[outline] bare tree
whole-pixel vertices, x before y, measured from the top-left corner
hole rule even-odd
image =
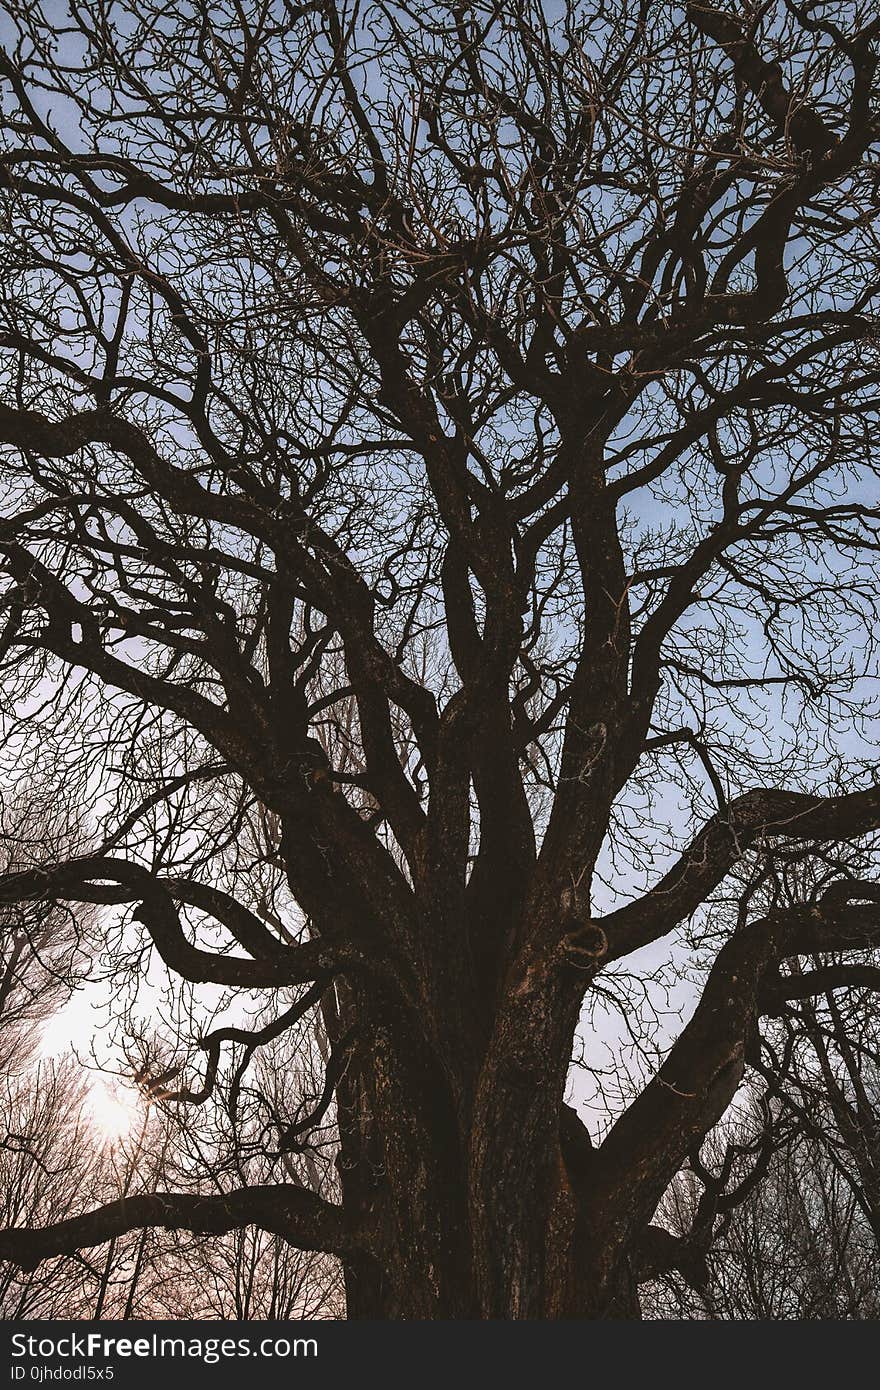
[[[0,912],[0,1072],[5,1077],[15,1077],[32,1064],[44,1026],[85,981],[91,968],[93,915],[89,909],[72,911],[67,905],[38,902],[26,904],[4,904]],[[81,843],[77,821],[55,787],[33,783],[25,789],[12,789],[0,797],[0,862],[4,876],[33,869],[49,856],[64,857],[76,852]]]
[[[304,1254],[280,1236],[249,1228],[218,1239],[184,1237],[147,1228],[121,1232],[100,1249],[66,1255],[24,1271],[7,1262],[0,1266],[0,1318],[95,1318],[128,1320],[139,1317],[274,1319],[340,1316],[340,1278],[339,1263],[326,1256]],[[181,1129],[180,1116],[145,1097],[132,1115],[131,1129],[116,1136],[102,1131],[100,1103],[96,1111],[94,1079],[71,1053],[56,1060],[42,1060],[7,1082],[0,1093],[0,1179],[3,1225],[45,1226],[64,1219],[89,1193],[90,1201],[124,1201],[160,1191],[171,1181],[182,1190],[192,1185],[192,1150],[199,1151],[198,1176],[203,1186],[210,1170],[219,1192],[223,1191],[222,1143],[217,1136],[195,1135],[190,1124]],[[259,1145],[248,1160],[237,1164],[240,1181],[260,1181]],[[245,1134],[240,1134],[238,1148],[245,1149]]]
[[[707,1188],[695,1172],[679,1173],[661,1206],[662,1217],[670,1233],[692,1242],[706,1216],[708,1194],[716,1223],[701,1269],[695,1262],[686,1276],[671,1270],[642,1293],[646,1314],[657,1317],[751,1320],[874,1319],[880,1314],[876,1275],[877,1253],[874,1235],[845,1176],[812,1131],[798,1127],[788,1129],[783,1140],[767,1147],[764,1126],[747,1116],[709,1142],[698,1167],[710,1180]],[[720,1197],[710,1189],[722,1174],[729,1187]]]
[[[0,1235],[0,1255],[25,1267],[150,1227],[221,1236],[250,1227],[343,1261],[349,1317],[636,1316],[638,1284],[694,1257],[687,1241],[651,1223],[658,1201],[736,1096],[785,963],[835,953],[834,992],[862,984],[880,935],[880,889],[842,867],[805,899],[732,916],[706,911],[779,845],[855,844],[880,826],[880,795],[864,739],[866,680],[875,668],[878,207],[877,20],[871,4],[659,4],[641,0],[339,6],[334,0],[225,0],[178,9],[143,0],[39,8],[5,0],[1,436],[7,485],[1,532],[8,764],[53,771],[93,818],[88,847],[3,876],[6,903],[103,905],[104,952],[124,989],[159,991],[152,1024],[169,1039],[140,1080],[173,1106],[211,1105],[248,1151],[257,1111],[270,1174],[258,1183],[209,1157],[181,1189],[138,1194]],[[598,998],[636,1007],[643,962],[671,936],[700,997],[654,1074],[591,1134],[564,1099],[576,1032]],[[261,1048],[318,1013],[327,1042],[322,1083],[275,1099],[248,1080]],[[240,1013],[199,1028],[203,1073],[180,1055],[180,1021],[235,995]],[[328,1127],[338,1136],[338,1193],[307,1179]],[[602,1040],[581,1029],[587,1064]]]
[[[299,1250],[285,1236],[250,1225],[218,1238],[178,1237],[170,1262],[178,1276],[167,1281],[172,1296],[161,1316],[180,1316],[180,1289],[189,1297],[190,1317],[244,1320],[281,1320],[345,1316],[339,1260],[325,1254]],[[328,1172],[318,1156],[305,1149],[299,1163],[292,1154],[284,1155],[280,1164],[256,1128],[237,1115],[234,1137],[238,1152],[234,1170],[237,1186],[253,1186],[280,1178],[293,1181],[327,1200],[338,1198],[338,1183],[331,1165]],[[217,1158],[229,1147],[216,1135],[193,1136],[190,1122],[185,1144],[197,1160],[182,1165],[204,1187],[208,1171],[218,1191],[229,1190],[230,1182]],[[271,1049],[261,1063],[289,1081],[300,1071],[300,1063]],[[167,1278],[168,1246],[158,1260],[150,1262],[163,1281]],[[277,1092],[277,1084],[266,1089]]]
[[[876,965],[866,964],[856,969],[839,953],[825,953],[794,961],[771,985],[773,1023],[763,1040],[762,1055],[755,1063],[786,1120],[822,1153],[858,1210],[859,1218],[871,1234],[875,1261],[880,1255],[880,1022],[877,1015],[875,990],[880,978]]]
[[[103,1182],[97,1177],[101,1158],[90,1131],[82,1069],[72,1058],[42,1062],[30,1073],[5,1080],[0,1095],[0,1188],[4,1226],[48,1225],[62,1220],[82,1203],[83,1192],[103,1193]],[[0,1318],[79,1317],[89,1301],[88,1265],[73,1251],[24,1272],[8,1262],[0,1267]]]

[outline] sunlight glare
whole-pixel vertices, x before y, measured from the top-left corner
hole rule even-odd
[[[132,1088],[123,1086],[107,1078],[100,1078],[91,1087],[87,1104],[89,1113],[99,1136],[107,1143],[117,1143],[128,1137],[139,1117],[141,1110],[138,1093]]]

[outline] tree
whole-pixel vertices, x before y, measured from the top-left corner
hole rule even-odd
[[[765,1147],[766,1129],[747,1116],[727,1136],[713,1135],[706,1149],[714,1151],[713,1178],[723,1174],[730,1188],[722,1195],[709,1193],[692,1172],[678,1175],[662,1205],[669,1230],[691,1239],[706,1216],[707,1195],[719,1221],[701,1273],[690,1269],[688,1280],[672,1270],[643,1292],[646,1309],[652,1316],[746,1320],[875,1319],[878,1314],[875,1240],[851,1187],[814,1134],[797,1128],[788,1130],[783,1142]]]
[[[2,547],[9,763],[51,770],[94,816],[89,849],[2,878],[4,901],[98,904],[117,969],[156,980],[157,957],[187,997],[239,992],[260,1022],[215,1027],[200,1038],[206,1071],[175,1103],[216,1094],[231,1118],[258,1048],[319,1009],[328,1042],[322,1089],[264,1117],[277,1160],[272,1182],[143,1195],[0,1236],[0,1254],[25,1266],[147,1226],[217,1234],[252,1226],[343,1260],[349,1316],[502,1318],[637,1315],[637,1283],[689,1259],[688,1245],[650,1222],[664,1191],[735,1097],[784,962],[833,950],[844,991],[880,941],[879,888],[841,869],[814,897],[714,928],[711,904],[776,845],[856,844],[880,825],[880,796],[863,738],[877,614],[873,440],[878,390],[877,21],[870,4],[658,4],[640,0],[339,6],[334,0],[224,0],[179,7],[111,0],[52,12],[5,0],[1,438],[8,481]],[[564,1098],[576,1031],[595,999],[637,987],[645,955],[677,931],[700,996],[661,1065],[595,1139]],[[282,1166],[336,1115],[340,1201],[319,1195]]]
[[[72,912],[66,905],[38,901],[28,904],[3,905],[0,909],[0,1071],[4,1078],[15,1078],[34,1063],[41,1030],[87,978],[91,962],[93,914],[89,911]],[[0,797],[0,864],[4,878],[33,869],[46,858],[71,856],[81,847],[76,818],[57,795],[33,782],[24,792],[11,791]]]
[[[101,1084],[74,1053],[48,1058],[41,1047],[43,1030],[94,970],[92,952],[100,932],[93,914],[38,902],[5,907],[0,952],[0,1151],[1,1227],[47,1225],[64,1219],[88,1192],[92,1200],[118,1200],[160,1191],[171,1182],[181,1189],[200,1188],[210,1179],[222,1193],[224,1167],[233,1167],[241,1185],[266,1177],[265,1145],[259,1143],[259,1104],[285,1101],[278,1092],[292,1085],[315,1089],[320,1042],[290,1028],[260,1049],[258,1086],[249,1088],[250,1115],[237,1114],[231,1133],[224,1136],[214,1115],[199,1129],[189,1113],[163,1103],[170,1091],[155,1082],[129,1091],[130,1106],[117,1101],[115,1121],[126,1121],[118,1134],[105,1132],[101,1120]],[[338,1263],[324,1256],[303,1254],[277,1235],[245,1228],[219,1240],[177,1239],[145,1227],[141,1232],[120,1233],[88,1258],[76,1250],[23,1273],[7,1261],[0,1271],[0,1318],[182,1316],[244,1319],[329,1316],[338,1311]],[[25,795],[5,797],[0,822],[4,875],[25,871],[48,854],[72,853],[80,834],[75,813],[56,792],[32,784]],[[126,1042],[138,1051],[128,1059],[128,1078],[162,1074],[151,1043],[129,1019]],[[333,1186],[333,1170],[309,1152],[300,1165],[287,1158],[294,1179],[320,1193]]]
[[[344,1317],[339,1262],[329,1256],[297,1250],[282,1235],[247,1226],[219,1240],[195,1237],[179,1246],[174,1287],[191,1289],[191,1316],[224,1320],[278,1320]],[[204,1185],[207,1166],[221,1192],[224,1188],[222,1154],[227,1153],[235,1172],[235,1187],[272,1182],[278,1152],[261,1138],[267,1114],[286,1106],[286,1092],[322,1088],[316,1074],[302,1075],[304,1063],[311,1073],[312,1052],[305,1038],[286,1032],[262,1048],[255,1062],[259,1072],[231,1121],[225,1116],[226,1137],[209,1132],[216,1116],[208,1115],[198,1129],[192,1124],[192,1112],[184,1112],[185,1132],[176,1145],[179,1167],[193,1186]],[[339,1199],[339,1183],[333,1164],[310,1146],[282,1155],[283,1175],[327,1200]],[[172,1303],[165,1315],[181,1316]],[[168,1257],[157,1262],[161,1271]],[[337,1148],[332,1134],[331,1152]]]
[[[81,1199],[82,1192],[101,1193],[100,1157],[89,1129],[82,1069],[71,1059],[41,1061],[31,1074],[5,1079],[1,1094],[2,1136],[0,1143],[0,1184],[3,1226],[49,1225],[63,1220]],[[77,1317],[90,1304],[89,1266],[72,1251],[23,1272],[10,1262],[0,1270],[0,1316],[6,1319],[27,1318]]]

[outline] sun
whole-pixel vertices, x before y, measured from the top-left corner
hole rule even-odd
[[[108,1078],[100,1078],[91,1086],[87,1102],[87,1109],[97,1132],[106,1143],[117,1143],[126,1139],[142,1116],[142,1106],[139,1094],[132,1087],[123,1085]]]

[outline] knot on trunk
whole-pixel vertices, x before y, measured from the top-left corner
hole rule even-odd
[[[576,888],[563,890],[560,899],[562,913],[560,951],[562,958],[570,965],[579,970],[594,973],[599,969],[607,953],[608,943],[605,933],[590,917],[589,900]]]

